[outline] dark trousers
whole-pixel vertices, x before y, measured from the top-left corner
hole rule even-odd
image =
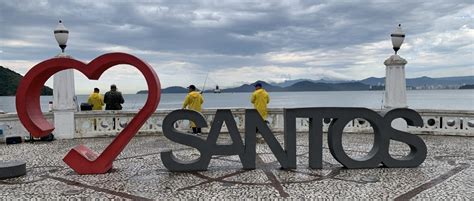
[[[201,128],[193,127],[192,128],[194,134],[197,133],[201,133]]]

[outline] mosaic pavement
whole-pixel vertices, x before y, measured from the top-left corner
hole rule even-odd
[[[162,136],[140,136],[134,138],[114,163],[114,168],[111,172],[101,175],[77,175],[62,162],[62,157],[75,145],[84,144],[96,151],[101,151],[111,142],[112,138],[100,138],[28,143],[13,145],[0,144],[0,160],[22,159],[27,161],[27,175],[15,179],[0,180],[0,199],[37,198],[55,199],[62,198],[98,198],[148,200],[160,199],[225,198],[231,199],[254,198],[270,199],[275,198],[351,198],[364,199],[369,198],[406,200],[411,198],[420,199],[472,199],[474,195],[474,170],[472,166],[474,161],[474,138],[464,137],[422,136],[428,147],[428,158],[419,168],[409,168],[391,169],[387,168],[367,169],[345,169],[330,155],[325,137],[323,169],[312,170],[308,168],[307,135],[298,134],[298,169],[289,171],[279,170],[280,166],[266,144],[262,143],[257,144],[257,170],[243,170],[238,156],[215,156],[211,162],[208,171],[189,173],[171,173],[161,163],[159,152],[172,149],[179,158],[190,159],[199,157],[199,152],[189,147],[173,143]],[[366,154],[370,149],[373,135],[355,134],[344,134],[343,140],[344,148],[350,156],[356,157]],[[396,142],[391,144],[390,153],[394,156],[401,156],[409,152],[408,145]],[[221,135],[220,141],[230,141],[227,135]],[[283,135],[277,135],[281,143]]]

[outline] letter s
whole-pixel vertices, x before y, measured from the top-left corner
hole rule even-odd
[[[163,135],[172,141],[195,148],[200,152],[200,157],[192,161],[184,161],[177,158],[173,155],[171,151],[161,152],[161,158],[163,163],[166,168],[171,171],[202,171],[207,170],[211,157],[210,152],[210,147],[205,140],[195,136],[177,131],[173,126],[176,121],[181,120],[189,120],[194,122],[197,127],[207,127],[207,124],[203,116],[199,113],[195,111],[191,110],[175,110],[168,114],[163,121]]]
[[[389,132],[386,139],[390,141],[390,139],[402,142],[408,144],[410,148],[410,153],[406,156],[400,159],[396,159],[392,157],[389,153],[389,147],[384,151],[384,155],[382,163],[387,167],[391,168],[412,167],[416,167],[423,163],[426,158],[427,154],[427,148],[423,140],[419,136],[405,132],[400,131],[391,127],[391,122],[395,119],[402,118],[406,121],[408,125],[413,126],[423,126],[423,121],[420,115],[415,111],[410,109],[400,108],[391,110],[384,115],[384,120],[387,125]]]

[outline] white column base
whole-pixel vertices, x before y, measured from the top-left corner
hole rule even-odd
[[[384,105],[385,108],[407,108],[406,85],[405,70],[405,66],[407,62],[406,60],[397,55],[393,55],[384,62],[386,66],[385,90]]]
[[[55,129],[53,133],[56,139],[73,139],[75,135],[75,126],[74,111],[54,111],[54,123]]]

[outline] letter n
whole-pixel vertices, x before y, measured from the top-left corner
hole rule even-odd
[[[244,148],[242,140],[235,121],[231,111],[232,110],[226,109],[224,110],[217,110],[215,117],[212,124],[211,129],[207,138],[207,143],[210,148],[211,155],[238,155],[244,167],[246,166],[246,162],[244,154]],[[229,134],[232,140],[232,144],[217,144],[218,137],[220,133],[222,127],[224,123],[226,124]]]
[[[245,143],[244,160],[247,162],[243,162],[244,169],[255,169],[256,155],[256,134],[258,129],[260,134],[261,134],[267,143],[273,153],[284,170],[285,169],[293,169],[296,167],[289,167],[289,157],[297,157],[294,155],[290,155],[284,150],[258,112],[254,109],[249,109],[245,111]],[[296,159],[291,159],[291,161],[296,161]]]

